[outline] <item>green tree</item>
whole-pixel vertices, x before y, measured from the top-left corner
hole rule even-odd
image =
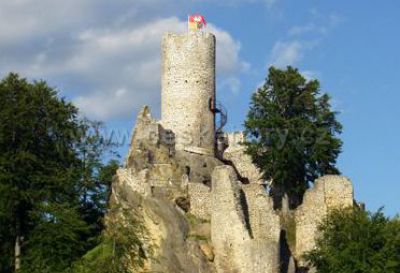
[[[271,66],[265,84],[253,94],[250,107],[245,124],[245,130],[246,140],[244,144],[246,148],[246,152],[251,156],[253,161],[261,170],[265,179],[271,182],[271,193],[275,199],[275,205],[279,207],[283,195],[288,194],[290,207],[296,207],[301,203],[303,194],[311,182],[321,175],[340,173],[335,166],[337,157],[341,151],[342,141],[336,136],[341,133],[342,126],[336,119],[336,112],[331,110],[330,97],[326,94],[320,94],[320,83],[316,80],[307,81],[296,68],[288,67],[284,71]]]
[[[67,203],[71,201],[72,192],[73,170],[78,162],[77,158],[72,148],[77,134],[77,109],[71,104],[57,97],[57,93],[44,82],[29,83],[15,74],[11,74],[0,82],[0,182],[0,204],[2,219],[1,225],[6,224],[10,229],[8,234],[14,243],[5,242],[2,253],[10,253],[10,247],[14,246],[14,259],[6,262],[6,266],[14,266],[16,271],[20,270],[22,265],[21,261],[25,246],[34,227],[39,224],[31,216],[32,212],[53,203]]]
[[[400,221],[399,217],[392,219],[385,217],[381,210],[375,213],[371,213],[357,209],[350,209],[334,212],[324,221],[320,227],[322,236],[317,240],[316,249],[305,255],[311,266],[315,267],[318,273],[334,273],[338,272],[345,273],[379,273],[383,272],[388,273],[396,273],[400,272]]]
[[[10,272],[17,271],[34,273],[59,272],[67,267],[89,249],[95,245],[103,227],[102,223],[110,191],[111,178],[118,166],[117,161],[111,160],[108,164],[103,163],[105,153],[111,151],[114,146],[100,134],[101,123],[78,119],[78,109],[59,97],[55,89],[50,87],[43,81],[31,83],[15,74],[10,74],[0,82],[0,256],[0,272]]]
[[[119,166],[119,162],[112,158],[106,165],[104,162],[104,157],[109,156],[118,157],[114,149],[119,145],[105,134],[105,125],[101,122],[89,120],[85,118],[79,122],[79,134],[80,138],[75,147],[79,160],[79,166],[76,170],[79,178],[77,182],[77,188],[79,197],[79,211],[82,218],[91,226],[92,230],[90,236],[94,239],[101,234],[101,232],[104,227],[103,222],[103,218],[108,206],[108,201],[111,190],[111,184],[112,178]]]
[[[28,239],[25,244],[21,270],[22,273],[47,273],[62,272],[67,268],[81,255],[88,249],[89,245],[84,239],[89,233],[89,225],[81,219],[77,209],[75,209],[68,204],[60,204],[54,203],[49,205],[44,205],[32,211],[30,217],[35,223],[32,230],[28,235]]]
[[[103,273],[130,273],[134,269],[142,268],[147,255],[152,255],[152,247],[149,243],[146,247],[142,241],[150,241],[147,239],[147,233],[142,223],[142,219],[138,218],[138,213],[134,208],[124,209],[115,207],[109,210],[107,217],[107,229],[103,231],[101,239],[99,244],[84,255],[80,260],[75,263],[71,269],[71,273],[90,273],[94,272]]]

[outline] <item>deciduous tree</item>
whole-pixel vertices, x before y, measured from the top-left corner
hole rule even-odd
[[[385,217],[381,210],[375,213],[368,212],[357,209],[350,209],[333,212],[321,225],[320,228],[322,235],[317,241],[317,245],[316,249],[307,254],[306,257],[312,266],[316,268],[318,273],[332,273],[336,272],[347,273],[379,273],[383,272],[388,273],[395,273],[400,272],[400,221],[399,217],[392,219]]]
[[[101,123],[82,120],[78,117],[78,109],[57,94],[56,90],[50,87],[43,81],[29,82],[15,74],[10,74],[0,82],[0,272],[19,271],[33,273],[60,272],[97,243],[97,237],[101,234],[103,217],[106,209],[112,176],[118,166],[117,160],[104,164],[104,156],[113,146],[100,132]]]

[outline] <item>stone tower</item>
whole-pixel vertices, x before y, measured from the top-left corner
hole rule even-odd
[[[219,105],[215,106],[215,35],[198,31],[185,34],[166,34],[162,39],[162,121],[153,119],[149,107],[145,106],[138,115],[125,165],[117,170],[112,184],[111,207],[109,219],[118,219],[127,225],[131,224],[130,219],[137,219],[143,228],[143,233],[137,232],[141,244],[131,248],[143,251],[144,263],[138,272],[191,273],[250,273],[307,273],[315,272],[304,258],[304,254],[315,248],[319,232],[318,226],[332,210],[343,207],[350,207],[354,204],[352,184],[346,177],[328,175],[316,180],[314,186],[306,191],[301,206],[291,210],[286,197],[282,201],[282,208],[276,209],[260,170],[256,167],[242,145],[244,138],[243,132],[223,136],[227,141],[228,147],[215,151],[215,134],[221,140],[220,135],[224,112]],[[135,268],[137,254],[127,256],[129,265]],[[215,114],[221,115],[215,123]]]
[[[162,89],[161,118],[161,122],[164,128],[172,130],[175,134],[176,144],[176,150],[184,150],[201,154],[214,155],[215,143],[215,119],[214,115],[215,99],[215,37],[212,33],[194,32],[183,34],[175,34],[169,33],[164,35],[162,42],[162,78],[161,85]]]

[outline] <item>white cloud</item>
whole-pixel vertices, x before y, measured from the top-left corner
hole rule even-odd
[[[72,98],[84,113],[90,117],[106,120],[117,118],[132,118],[132,113],[136,112],[143,104],[150,104],[157,112],[160,102],[160,45],[162,34],[167,31],[178,32],[186,32],[186,22],[174,17],[164,15],[167,9],[174,9],[163,0],[140,0],[136,0],[134,8],[129,1],[113,2],[102,0],[67,1],[51,0],[44,0],[39,4],[33,0],[20,0],[10,1],[0,0],[0,74],[15,71],[31,78],[43,78],[58,86],[68,86],[67,95]],[[217,71],[220,83],[229,82],[232,90],[238,90],[239,83],[238,74],[249,66],[239,58],[240,44],[227,32],[210,24],[210,30],[217,36]]]
[[[169,18],[155,21],[134,29],[128,29],[117,31],[98,31],[92,30],[81,34],[79,38],[80,42],[79,50],[69,62],[68,66],[72,71],[92,80],[98,88],[77,97],[76,102],[79,108],[84,110],[86,114],[102,119],[117,117],[127,117],[135,108],[139,108],[143,104],[156,104],[155,101],[159,101],[160,83],[160,45],[162,34],[166,31],[181,31],[185,30],[185,24],[176,18]]]
[[[186,22],[179,21],[176,17],[161,19],[132,30],[122,30],[118,32],[102,32],[89,31],[79,36],[82,43],[80,50],[69,62],[68,67],[85,76],[102,83],[101,88],[80,96],[76,100],[77,105],[90,115],[103,119],[127,116],[132,111],[132,107],[139,107],[144,103],[154,105],[154,101],[159,101],[160,85],[160,42],[162,34],[167,31],[184,32],[186,28]],[[226,32],[215,27],[211,26],[212,32],[216,35],[218,42],[217,71],[230,82],[237,85],[229,85],[233,91],[237,91],[238,80],[235,76],[244,65],[239,56],[240,45]],[[110,68],[114,69],[114,73],[110,73]],[[128,90],[121,93],[120,90]]]
[[[217,69],[218,73],[224,76],[234,74],[240,71],[247,71],[249,67],[248,63],[240,59],[239,54],[241,47],[240,43],[234,40],[232,36],[227,32],[211,24],[208,26],[208,30],[216,35],[217,42],[216,53],[216,61]]]
[[[334,14],[328,16],[324,16],[315,9],[310,10],[312,22],[304,25],[296,25],[290,28],[286,34],[286,39],[278,40],[274,45],[270,53],[268,65],[273,65],[281,68],[290,65],[294,66],[299,65],[307,52],[313,49],[318,45],[319,45],[323,37],[329,33],[336,25],[343,21],[343,18]],[[307,73],[310,71],[304,71],[306,77],[311,78],[311,73]]]
[[[302,70],[304,71],[301,71],[302,76],[308,81],[313,80],[318,78],[318,73],[314,71],[306,70]]]
[[[270,56],[270,65],[273,65],[277,67],[285,67],[289,65],[294,65],[298,63],[302,59],[303,55],[304,46],[300,42],[295,40],[290,42],[283,42],[279,41],[275,43]]]
[[[300,36],[308,34],[318,36],[326,35],[336,26],[344,21],[343,17],[335,14],[331,14],[328,16],[324,16],[316,11],[312,11],[312,15],[314,22],[309,23],[304,25],[296,25],[290,28],[288,32],[288,36]]]
[[[230,90],[233,94],[237,94],[240,92],[241,84],[240,80],[238,78],[234,77],[228,77],[221,81],[221,82],[217,88],[218,89],[226,89]]]
[[[310,24],[309,24],[301,26],[293,26],[290,30],[289,28],[288,34],[291,36],[300,36],[308,33],[321,34],[325,34],[328,32],[328,28],[324,26],[318,26],[312,23]]]
[[[41,37],[50,33],[72,30],[79,26],[82,22],[90,20],[93,16],[92,11],[94,0],[79,1],[75,0],[64,1],[60,0],[15,0],[11,1],[5,0],[0,0],[0,46],[3,45],[21,42],[34,37]],[[104,0],[99,0],[98,3],[100,5],[106,2]]]

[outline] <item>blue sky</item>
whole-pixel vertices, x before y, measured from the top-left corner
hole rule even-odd
[[[209,30],[217,35],[217,87],[218,99],[227,107],[229,114],[228,130],[241,130],[248,107],[251,94],[264,80],[269,65],[284,67],[289,64],[297,67],[306,77],[320,79],[322,91],[332,94],[334,109],[341,112],[339,118],[344,126],[343,140],[344,146],[338,163],[340,170],[354,182],[356,199],[367,203],[367,208],[375,210],[382,206],[390,216],[400,212],[400,180],[397,172],[400,168],[400,148],[397,140],[400,133],[400,108],[398,104],[400,97],[398,82],[400,78],[400,2],[395,0],[377,1],[336,1],[236,0],[219,1],[215,0],[72,0],[68,1],[50,0],[0,0],[0,77],[13,70],[30,79],[45,79],[51,85],[58,88],[61,94],[78,105],[85,116],[106,121],[109,131],[114,130],[118,136],[127,138],[133,125],[137,112],[143,104],[150,105],[156,118],[160,112],[160,42],[162,33],[167,31],[180,32],[185,31],[187,14],[202,13],[209,23]],[[126,152],[127,144],[127,140],[121,150],[122,156]]]

